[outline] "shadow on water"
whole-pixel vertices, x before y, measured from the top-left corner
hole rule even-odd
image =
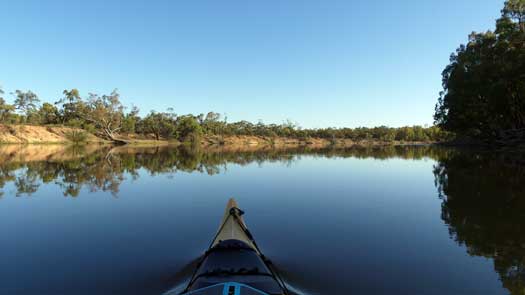
[[[454,151],[444,158],[440,158],[434,169],[435,180],[439,195],[442,200],[442,219],[448,225],[450,236],[460,245],[466,246],[469,255],[485,257],[493,260],[495,269],[504,287],[514,295],[520,295],[525,294],[525,155],[496,153],[484,151],[470,152]]]
[[[274,162],[291,165],[302,157],[349,158],[385,160],[395,158],[412,160],[429,159],[436,162],[433,172],[438,196],[441,200],[441,218],[448,227],[451,238],[466,249],[469,255],[488,258],[494,262],[494,268],[504,287],[513,295],[525,295],[525,158],[522,154],[496,153],[484,151],[474,151],[425,146],[359,147],[340,149],[312,149],[306,148],[258,150],[196,149],[165,147],[139,148],[123,147],[50,147],[51,151],[35,150],[31,147],[17,148],[3,145],[0,149],[0,202],[12,188],[16,197],[32,196],[47,183],[56,184],[65,197],[78,197],[82,190],[110,192],[114,197],[126,197],[119,195],[119,188],[125,179],[139,179],[144,172],[153,175],[161,174],[177,177],[177,173],[202,173],[213,175],[227,171],[229,165],[244,165]],[[155,290],[165,289],[185,282],[195,266],[196,258],[176,273],[163,274],[160,280],[149,278],[145,290],[156,284]],[[302,282],[299,274],[288,273],[286,269],[279,269],[285,280],[298,289],[309,286],[309,282]]]

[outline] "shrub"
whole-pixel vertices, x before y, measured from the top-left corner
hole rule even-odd
[[[84,143],[87,141],[87,133],[83,131],[76,130],[72,130],[65,133],[65,135],[67,139],[75,144],[79,144]]]

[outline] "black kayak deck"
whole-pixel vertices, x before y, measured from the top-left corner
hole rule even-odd
[[[225,213],[218,231],[210,246],[199,263],[183,295],[209,295],[213,294],[222,295],[243,295],[247,294],[282,295],[287,294],[285,285],[270,265],[270,263],[262,254],[251,234],[247,228],[242,216],[244,212],[238,208],[237,203],[234,199],[230,199],[226,207]]]

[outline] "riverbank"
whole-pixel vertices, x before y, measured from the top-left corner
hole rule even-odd
[[[222,146],[228,147],[233,149],[246,147],[257,148],[263,148],[276,147],[274,148],[307,146],[321,148],[330,146],[343,147],[348,147],[356,145],[371,146],[402,145],[425,145],[432,144],[432,142],[411,142],[370,140],[356,141],[345,139],[303,138],[272,137],[256,136],[228,136],[206,135],[200,139],[200,145],[205,147]],[[111,142],[80,129],[61,126],[6,125],[0,124],[0,144],[74,144],[76,139],[75,135],[82,134],[83,139],[81,143],[90,144],[111,144]],[[120,135],[118,139],[131,145],[178,145],[182,143],[172,140],[155,140],[151,138],[132,135]]]
[[[454,147],[468,147],[488,149],[492,150],[513,151],[525,151],[525,129],[520,129],[518,130],[510,130],[500,131],[498,135],[490,137],[473,137],[461,136],[449,141],[439,143],[439,145]]]
[[[93,135],[78,129],[59,126],[43,126],[21,125],[8,125],[0,124],[0,143],[15,144],[53,144],[70,143],[72,142],[68,137],[75,132],[85,134],[85,142],[92,143],[104,143],[106,141]]]

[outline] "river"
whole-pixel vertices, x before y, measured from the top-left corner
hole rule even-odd
[[[287,283],[305,294],[523,294],[525,290],[525,171],[524,156],[517,154],[423,146],[328,149],[242,150],[157,147],[146,148],[106,147],[0,146],[0,294],[160,294],[181,283],[191,271],[192,264],[206,249],[218,226],[228,198],[235,197],[246,214],[245,219],[261,249],[274,263]]]

